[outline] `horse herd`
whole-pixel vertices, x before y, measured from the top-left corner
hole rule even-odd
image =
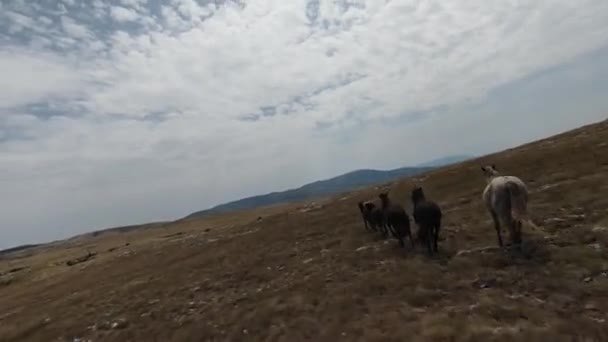
[[[501,225],[506,225],[510,233],[511,243],[515,245],[522,244],[521,233],[522,222],[526,222],[532,226],[536,227],[527,216],[528,190],[526,184],[516,176],[501,176],[494,165],[488,166],[481,166],[481,170],[486,180],[487,184],[482,194],[482,201],[492,217],[499,247],[504,247],[501,232]],[[404,239],[408,237],[413,249],[415,244],[410,225],[410,218],[403,206],[391,201],[387,193],[383,192],[378,195],[380,202],[379,207],[371,201],[359,202],[358,206],[362,216],[366,230],[381,233],[385,239],[390,233],[398,242],[401,247],[405,247]],[[411,193],[414,221],[418,228],[417,240],[427,247],[429,255],[438,252],[438,240],[443,214],[439,205],[435,201],[427,200],[421,186],[415,186]]]

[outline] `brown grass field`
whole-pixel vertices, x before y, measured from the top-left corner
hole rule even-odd
[[[477,341],[608,341],[608,120],[546,139],[400,181],[315,201],[156,225],[145,225],[124,231],[109,231],[96,235],[86,234],[72,239],[0,256],[0,341]],[[409,192],[415,182],[421,182],[429,198],[438,201],[445,213],[438,257],[429,258],[422,247],[399,249],[396,242],[365,231],[356,202],[375,198],[383,187],[411,214]],[[529,211],[540,230],[525,228],[523,253],[494,250],[459,252],[497,244],[491,219],[480,201],[485,182],[478,166],[494,162],[502,173],[520,176],[531,188]],[[64,262],[85,255],[90,251],[98,254],[89,260],[70,267]]]

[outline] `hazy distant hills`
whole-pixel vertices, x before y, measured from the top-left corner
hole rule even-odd
[[[390,170],[379,170],[363,169],[350,172],[336,177],[307,184],[295,189],[244,198],[239,200],[219,205],[212,208],[196,212],[187,216],[186,218],[199,217],[211,214],[228,212],[238,210],[249,209],[282,203],[295,202],[311,198],[320,197],[332,194],[349,191],[357,188],[386,182],[423,173],[432,169],[466,160],[472,158],[471,156],[459,155],[455,155],[434,160],[412,167],[406,167]]]

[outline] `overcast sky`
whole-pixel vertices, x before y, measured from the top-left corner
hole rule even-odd
[[[0,248],[61,238],[105,227],[176,218],[227,200],[292,187],[362,167],[383,169],[411,165],[447,155],[488,153],[608,117],[608,0],[520,0],[500,1],[474,0],[308,0],[240,1],[146,0],[84,1],[74,0],[0,1]]]

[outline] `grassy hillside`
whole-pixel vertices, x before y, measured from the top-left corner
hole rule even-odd
[[[608,120],[533,143],[382,185],[411,213],[411,205],[406,199],[415,181],[422,183],[429,197],[438,201],[446,215],[440,242],[440,255],[434,259],[427,258],[424,248],[400,249],[395,242],[364,231],[356,204],[360,200],[375,199],[380,189],[371,187],[309,203],[304,202],[182,220],[157,228],[105,234],[37,249],[36,255],[6,255],[0,262],[0,341],[72,341],[76,338],[95,341],[561,341],[608,341],[608,124]],[[521,177],[530,187],[530,212],[540,228],[537,232],[524,227],[524,253],[494,250],[496,239],[491,220],[480,199],[485,184],[478,166],[494,162],[501,171]],[[67,267],[66,260],[87,260]]]
[[[394,180],[406,176],[411,176],[425,172],[431,169],[431,167],[406,167],[397,169],[385,171],[377,170],[359,170],[329,179],[310,183],[296,189],[292,189],[280,192],[275,192],[263,195],[255,196],[242,199],[224,204],[188,215],[187,218],[200,217],[212,214],[225,213],[237,210],[252,209],[272,205],[301,201],[329,195],[347,191],[362,187]]]

